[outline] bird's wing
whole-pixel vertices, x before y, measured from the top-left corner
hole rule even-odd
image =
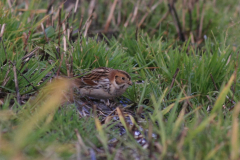
[[[110,70],[109,68],[102,67],[98,68],[97,68],[93,70],[86,75],[81,78],[75,80],[79,84],[80,88],[87,86],[91,86],[100,85],[98,84],[109,82],[109,74]]]

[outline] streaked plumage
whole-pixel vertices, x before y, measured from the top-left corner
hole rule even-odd
[[[117,97],[123,94],[129,86],[130,85],[132,85],[131,79],[130,75],[126,72],[121,70],[112,69],[112,68],[101,67],[93,70],[86,75],[80,78],[76,79],[75,80],[75,84],[79,89],[81,95],[84,96],[89,96],[94,98],[103,99],[108,99]]]

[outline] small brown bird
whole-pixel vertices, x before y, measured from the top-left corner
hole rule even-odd
[[[99,99],[109,99],[117,97],[123,94],[129,86],[129,85],[133,85],[132,84],[130,75],[126,72],[121,70],[112,69],[112,68],[101,67],[93,70],[86,75],[80,78],[76,79],[75,80],[75,84],[79,89],[81,95],[83,96],[87,96]]]

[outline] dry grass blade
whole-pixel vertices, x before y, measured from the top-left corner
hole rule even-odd
[[[185,41],[185,39],[184,35],[182,31],[181,25],[176,11],[173,0],[172,2],[168,4],[170,13],[171,13],[174,21],[175,27],[178,33],[179,37],[179,38],[181,41]]]
[[[127,27],[132,16],[132,13],[130,13],[125,23],[124,24],[125,29]]]
[[[18,85],[17,73],[16,69],[16,65],[14,64],[13,63],[13,67],[14,79],[15,87],[17,100],[18,104],[21,104],[21,99]]]
[[[108,139],[107,141],[108,137],[106,135],[105,131],[104,131],[102,126],[97,116],[96,115],[96,105],[94,108],[95,111],[94,112],[95,117],[94,115],[95,123],[95,125],[97,129],[98,133],[99,131],[99,136],[97,136],[99,140],[100,140],[103,145],[104,149],[107,154],[106,153],[107,157],[111,156],[109,154],[109,148],[107,142],[108,144]]]
[[[61,31],[60,33],[62,23],[61,22],[61,15],[62,9],[63,8],[59,7],[58,12],[58,49],[56,50],[60,53],[58,53],[59,55],[56,54],[57,58],[59,58],[61,54],[60,45]]]
[[[183,5],[182,12],[182,28],[184,32],[185,28],[185,23],[186,25],[185,18],[187,9],[186,6],[187,8],[186,0],[183,0],[182,5]]]
[[[216,147],[208,153],[205,159],[207,160],[212,159],[213,159],[214,155],[218,153],[216,152],[220,151],[218,150],[225,146],[225,143],[221,143],[221,144],[216,145]]]
[[[94,10],[96,4],[96,0],[91,0],[89,6],[88,13],[88,17],[92,17],[91,16]]]
[[[119,0],[114,0],[114,1],[111,7],[110,12],[105,25],[104,30],[105,34],[107,32],[110,25],[111,20],[113,17],[114,12],[116,5],[118,1]]]
[[[101,133],[99,134],[103,133],[102,125],[101,124],[98,118],[97,117],[96,115],[95,118],[95,123],[97,130]]]
[[[216,90],[218,91],[218,89],[215,82],[213,77],[211,73],[210,75]],[[231,103],[235,105],[236,103],[232,100],[234,99],[230,100],[230,99],[226,94],[226,97]],[[237,73],[236,69],[234,73],[235,78],[234,81],[236,80]],[[234,92],[233,91],[233,93],[234,93]]]
[[[238,139],[239,134],[238,127],[239,129],[238,117],[240,110],[240,103],[238,103],[235,107],[233,113],[232,128],[231,143],[231,159],[233,160],[237,160],[239,157],[239,137]]]
[[[158,5],[162,3],[162,1],[160,1],[158,2],[150,8],[151,9],[147,11],[144,15],[140,21],[138,25],[138,27],[141,27],[143,23],[149,14],[154,11],[157,7]]]
[[[211,73],[210,72],[210,76],[214,85],[215,88],[218,92],[218,89],[215,82],[213,77]]]
[[[155,142],[154,144],[154,148],[155,146],[156,148],[159,153],[162,153],[163,149],[163,146],[159,143]]]
[[[11,69],[10,66],[10,64],[6,73],[3,81],[2,86],[3,87],[6,85],[10,78],[10,76],[8,76]],[[2,90],[2,88],[0,88],[0,93]]]
[[[166,97],[168,99],[172,88],[174,84],[176,78],[180,70],[178,69],[180,68],[177,68],[175,73],[172,79],[171,86],[170,84],[169,92]]]
[[[132,124],[131,129],[133,132],[135,127],[136,129],[137,123],[133,117],[133,116],[129,114],[129,117],[133,125]]]
[[[90,27],[92,22],[94,9],[95,5],[96,1],[95,3],[96,0],[91,0],[89,7],[88,14],[88,18],[84,25],[82,29],[86,28],[85,29],[83,36],[86,37],[87,37],[88,31]],[[82,18],[79,26],[79,30],[80,32],[80,27],[82,23]]]
[[[138,0],[133,13],[132,20],[131,18],[131,23],[133,23],[134,22],[136,18],[138,13],[139,5],[140,0]]]
[[[23,38],[24,42],[24,49],[22,50],[26,50],[26,49],[28,42],[29,36],[30,36],[32,32],[30,31],[29,31],[27,36],[25,32],[23,33],[24,35],[24,40]]]
[[[104,124],[109,124],[111,121],[113,117],[114,116],[106,116],[108,117],[104,118]]]
[[[143,110],[143,106],[139,106],[137,110],[137,115],[140,116],[142,114]]]
[[[79,2],[79,0],[76,0],[76,1],[74,9],[74,15],[77,11],[77,9]]]
[[[149,152],[149,158],[153,157],[152,156],[153,149],[152,146],[153,142],[152,141],[153,127],[153,125],[150,121],[148,131],[148,138]]]
[[[63,48],[64,52],[63,52],[66,57],[67,46],[66,35],[66,26],[64,22],[62,23],[63,35]]]
[[[82,139],[82,138],[79,133],[77,129],[75,129],[75,132],[77,136],[78,142],[80,146],[79,145],[80,149],[81,152],[81,148],[86,156],[87,153],[88,155],[88,150]]]
[[[120,120],[122,124],[128,133],[132,132],[131,131],[128,124],[127,123],[125,119],[121,109],[118,107],[116,109]]]
[[[46,15],[46,16],[41,19],[41,20],[31,27],[31,29],[35,28],[41,25],[41,23],[44,23],[48,18],[49,20],[50,15]]]
[[[51,0],[51,1],[48,6],[47,9],[46,14],[48,14],[51,10],[53,6],[55,0]]]
[[[185,138],[187,134],[188,128],[183,128],[182,133],[181,131],[180,139],[177,145],[177,151],[179,155],[179,157],[182,157],[179,159],[185,159],[184,154],[183,156],[182,151],[184,143]]]
[[[14,8],[13,10],[11,0],[7,0],[9,7],[11,10],[11,12],[14,12]]]
[[[205,4],[203,3],[201,17],[199,26],[198,35],[198,40],[200,40],[202,35],[203,22],[204,18],[205,8]]]
[[[112,119],[112,116],[111,115],[115,113],[116,109],[116,108],[112,111],[111,112],[111,113],[106,116],[101,122],[104,123],[102,122],[106,123],[110,121],[108,120]]]
[[[23,9],[17,9],[16,11],[24,12],[25,11],[31,11],[31,14],[46,13],[47,11],[47,9],[39,9],[35,10]]]
[[[235,63],[235,77],[234,82],[233,93],[232,97],[231,102],[234,102],[234,97],[236,89],[237,77],[238,61],[239,54],[239,50],[237,53],[237,59]]]
[[[229,91],[232,84],[235,78],[236,74],[234,73],[233,73],[230,79],[219,95],[213,107],[212,114],[220,108],[224,103],[227,96],[228,91]]]
[[[45,39],[48,43],[49,40],[45,31],[43,23],[41,23],[41,27],[43,31],[45,38]]]
[[[177,131],[177,128],[178,130],[181,124],[184,119],[185,111],[186,107],[183,107],[174,125],[173,129],[173,133],[174,135]]]
[[[170,12],[168,10],[162,17],[156,25],[154,30],[152,30],[151,35],[154,35],[158,30],[160,26],[160,25],[163,21],[164,20],[166,19]]]
[[[184,86],[180,88],[183,89],[183,93],[185,97],[189,97],[188,96],[184,88],[186,87]],[[190,103],[189,99],[186,99],[187,104],[193,109],[193,105]],[[180,86],[179,82],[177,80],[176,83]],[[187,109],[189,110],[188,107]]]
[[[40,47],[37,47],[35,48],[30,52],[20,59],[22,59],[22,61],[27,62],[25,61],[29,61],[29,60],[33,55],[34,57],[34,53],[40,49]]]
[[[5,121],[10,119],[15,116],[17,115],[11,110],[2,110],[4,111],[0,111],[0,119],[1,121]],[[2,102],[1,101],[0,99],[0,106]]]
[[[37,91],[37,89],[33,84],[33,83],[28,80],[17,68],[16,70],[28,83],[32,86],[35,91]],[[12,65],[13,66],[15,65],[10,61],[9,61]]]
[[[87,37],[88,31],[91,25],[93,17],[93,15],[92,13],[86,22],[83,28],[85,27],[84,36],[85,37]]]
[[[202,121],[198,127],[194,128],[195,129],[190,131],[192,132],[189,131],[187,136],[185,140],[185,144],[186,143],[190,141],[192,141],[193,138],[199,133],[206,128],[207,124],[208,126],[210,122],[214,120],[214,118],[218,115],[214,113],[215,114],[212,114],[204,120]]]
[[[162,110],[162,114],[165,115],[166,114],[174,107],[175,103],[173,103],[171,104]],[[195,96],[191,96],[185,97],[180,99],[179,102],[181,102],[185,100],[200,96],[201,95],[193,95]]]
[[[58,77],[60,73],[60,71],[62,64],[64,55],[62,54],[61,53],[61,58],[59,66],[57,72],[56,76],[57,74],[57,78]],[[59,47],[59,49],[60,49],[60,48]]]
[[[59,106],[63,100],[64,92],[68,90],[70,83],[68,80],[64,79],[60,79],[54,81],[43,89],[41,93],[45,94],[43,95],[49,95],[45,97],[47,98],[42,99],[42,97],[40,94],[36,99],[36,101],[45,101],[38,109],[29,119],[23,121],[21,125],[20,125],[15,133],[16,135],[14,139],[15,148],[16,154],[19,150],[19,149],[25,145],[26,139],[31,132],[32,132],[36,125],[37,124],[45,117],[50,113],[55,111]]]
[[[76,143],[76,153],[77,151],[76,155],[77,153],[76,158],[77,160],[81,160],[81,155],[80,144],[78,143]]]
[[[1,38],[2,38],[5,28],[5,24],[3,24],[1,28],[0,37]]]
[[[79,24],[78,31],[80,34],[82,25],[83,17],[83,16],[81,16],[80,23]]]

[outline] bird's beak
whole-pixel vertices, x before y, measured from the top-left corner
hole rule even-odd
[[[132,85],[132,81],[128,81],[130,82],[127,84]]]

